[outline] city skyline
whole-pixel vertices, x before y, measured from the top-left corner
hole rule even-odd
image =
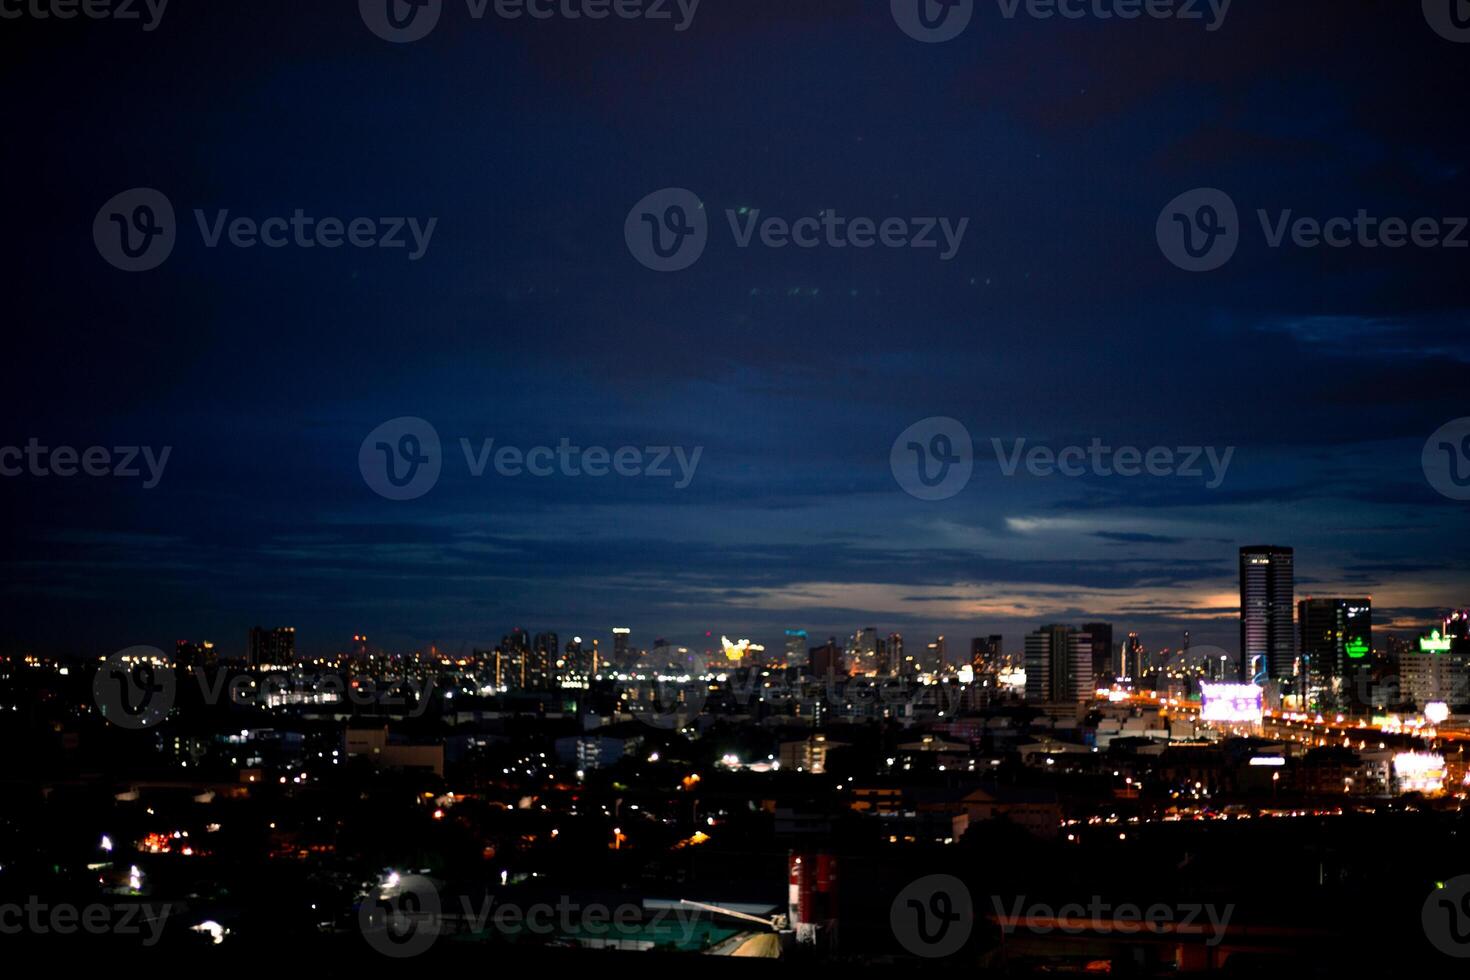
[[[1192,628],[1200,642],[1232,647],[1235,546],[1284,539],[1299,550],[1298,593],[1371,594],[1386,623],[1424,621],[1470,592],[1470,509],[1427,481],[1421,456],[1432,433],[1464,415],[1462,320],[1470,295],[1456,249],[1271,247],[1257,218],[1470,214],[1460,134],[1421,94],[1457,89],[1463,61],[1410,4],[1391,14],[1322,3],[1235,6],[1225,29],[986,18],[953,43],[922,46],[896,27],[885,3],[705,3],[693,28],[666,36],[648,25],[466,21],[461,9],[418,44],[388,45],[349,11],[281,6],[277,16],[217,20],[180,9],[142,40],[107,23],[7,20],[19,51],[7,68],[14,87],[67,99],[74,124],[59,133],[45,99],[8,106],[13,130],[51,134],[8,162],[20,187],[6,259],[29,274],[15,301],[17,370],[0,394],[10,429],[0,447],[152,447],[138,478],[0,477],[7,559],[0,603],[10,649],[101,649],[130,638],[227,632],[260,619],[294,623],[310,638],[363,628],[399,645],[476,643],[494,623],[632,624],[690,637],[719,625],[776,638],[790,620],[829,630],[857,619],[955,633],[969,622],[1015,634],[1036,623],[1102,617],[1156,637]],[[790,220],[825,209],[847,218],[932,215],[969,223],[958,250],[739,247],[725,212]],[[312,217],[437,216],[428,250],[209,247],[221,212],[259,223],[301,208]],[[473,474],[487,439],[515,447],[703,447],[687,486],[673,457],[668,478]],[[1195,186],[1227,191],[1250,231],[1227,266],[1204,274],[1175,268],[1154,239],[1161,207]],[[693,267],[666,274],[642,266],[624,240],[629,209],[660,187],[688,187],[712,213],[709,247]],[[109,200],[135,186],[166,194],[180,220],[177,246],[161,268],[130,275],[99,257],[92,225]],[[424,497],[388,501],[363,481],[358,450],[381,424],[408,415],[432,423],[442,443],[443,474]],[[901,432],[934,416],[957,420],[975,447],[970,481],[948,499],[916,499],[895,480],[889,453]],[[1221,475],[1200,455],[1201,476],[1042,475],[1012,465],[1021,447],[1213,447]],[[384,111],[380,85],[412,69],[413,107]],[[158,71],[191,85],[158,85],[135,74],[135,41]],[[771,113],[798,92],[835,92],[844,93],[793,113]],[[93,165],[94,133],[108,133],[121,167]],[[518,99],[465,100],[465,76]],[[748,62],[755,36],[769,39],[761,71]],[[100,91],[82,80],[97,71],[119,80]],[[228,113],[198,93],[232,91]],[[323,116],[352,122],[322,140]]]
[[[641,622],[635,617],[613,617],[614,625],[567,626],[568,617],[513,617],[502,625],[489,625],[477,632],[445,637],[417,637],[369,626],[360,621],[323,626],[320,617],[305,617],[315,627],[301,630],[300,653],[303,657],[323,657],[343,652],[359,633],[373,638],[378,649],[402,653],[437,649],[442,653],[462,653],[492,644],[496,638],[518,629],[533,635],[549,630],[568,639],[575,635],[601,640],[611,652],[619,629],[631,629],[633,647],[648,650],[658,640],[692,648],[718,649],[721,636],[746,637],[773,651],[781,650],[791,629],[808,632],[812,646],[828,636],[844,641],[865,627],[850,625],[866,618],[859,610],[851,620],[824,624],[768,612],[705,627],[691,626],[683,632]],[[1093,621],[1106,622],[1116,630],[1111,646],[1115,655],[1124,634],[1137,633],[1148,650],[1179,649],[1191,638],[1195,646],[1215,648],[1239,658],[1244,650],[1236,638],[1244,636],[1245,620],[1238,605],[1219,608],[1211,618],[1176,620],[1161,626],[1152,617],[1114,614],[1097,607],[1037,607],[1033,617],[997,617],[927,622],[915,616],[897,622],[884,618],[876,625],[880,632],[912,633],[911,640],[929,641],[936,636],[954,636],[947,660],[954,664],[967,660],[964,647],[973,639],[997,632],[1019,653],[1022,639],[1041,623],[1062,622],[1084,626]],[[219,629],[182,616],[197,627],[131,638],[120,646],[143,645],[167,647],[180,637],[213,642],[224,657],[246,659],[254,626],[298,628],[290,617],[265,618],[240,629]],[[1437,625],[1447,613],[1465,606],[1465,601],[1448,597],[1442,605],[1402,610],[1383,606],[1373,599],[1376,633],[1415,636]],[[1289,646],[1288,658],[1297,651],[1296,601],[1360,594],[1351,589],[1322,588],[1287,590],[1291,616],[1278,633]],[[118,642],[104,642],[94,648],[22,646],[12,641],[0,653],[79,657],[93,656],[120,648]],[[1238,592],[1243,585],[1239,572],[1229,591]],[[1251,545],[1239,548],[1242,562]],[[232,637],[237,631],[243,635],[237,646]]]

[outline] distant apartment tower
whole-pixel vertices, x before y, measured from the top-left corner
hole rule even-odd
[[[1247,682],[1259,677],[1278,682],[1284,692],[1291,691],[1296,675],[1294,616],[1294,553],[1292,548],[1275,546],[1249,546],[1239,549],[1240,616],[1240,677]]]
[[[1114,652],[1113,643],[1113,624],[1095,622],[1082,624],[1082,630],[1091,637],[1092,651],[1092,674],[1094,683],[1101,683],[1113,675]]]
[[[809,653],[808,672],[813,676],[830,677],[844,674],[842,650],[835,637],[830,637],[827,643],[821,646],[810,648]]]
[[[494,675],[496,687],[506,690],[523,690],[528,686],[527,670],[531,656],[531,641],[525,630],[517,627],[511,633],[504,636],[495,651]]]
[[[585,645],[582,637],[575,636],[565,644],[562,654],[564,676],[586,680],[598,674],[603,666],[599,661],[599,650],[596,640],[589,646]]]
[[[785,663],[787,667],[802,668],[808,664],[808,632],[803,629],[786,629],[784,633],[785,637]]]
[[[927,645],[925,659],[922,665],[922,672],[937,675],[943,673],[947,664],[946,641],[945,636],[941,635]]]
[[[1301,600],[1298,606],[1301,656],[1307,708],[1361,713],[1372,706],[1372,619],[1370,598],[1313,597]]]
[[[257,626],[250,630],[247,651],[247,666],[254,667],[273,665],[288,665],[295,663],[295,627],[282,627],[267,629]]]
[[[527,686],[533,689],[547,689],[555,686],[556,664],[559,658],[559,636],[554,632],[537,633],[531,645],[530,657],[527,666]]]
[[[1090,635],[1069,626],[1053,624],[1044,626],[1025,637],[1026,700],[1041,703],[1063,703],[1084,701],[1091,697],[1095,691],[1092,673],[1092,651]]]
[[[1119,672],[1121,676],[1126,676],[1137,682],[1143,675],[1145,671],[1146,650],[1137,632],[1129,632],[1120,652]]]
[[[633,666],[633,656],[630,650],[631,627],[613,627],[612,631],[614,638],[612,660],[616,670],[625,671]]]
[[[1444,619],[1442,627],[1419,639],[1411,648],[1400,653],[1399,664],[1403,696],[1422,711],[1429,702],[1446,702],[1456,714],[1470,711],[1470,611],[1454,611]]]
[[[859,674],[876,674],[879,668],[878,661],[878,635],[875,627],[866,627],[857,631],[852,638],[852,672]]]
[[[904,640],[900,633],[890,633],[887,639],[885,653],[886,661],[881,672],[883,676],[894,677],[905,671],[905,661]]]
[[[977,672],[998,669],[1002,657],[1001,648],[1003,638],[999,635],[991,635],[986,637],[976,637],[971,639],[970,664],[973,670]]]

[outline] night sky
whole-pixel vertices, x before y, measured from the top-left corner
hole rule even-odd
[[[454,0],[427,39],[391,45],[368,30],[351,0],[173,0],[155,31],[112,20],[1,20],[6,320],[0,445],[173,447],[162,479],[0,477],[4,551],[0,651],[81,654],[203,637],[238,655],[250,625],[296,625],[303,652],[339,651],[358,630],[388,649],[485,647],[516,626],[603,639],[614,625],[696,647],[723,633],[778,645],[784,626],[841,636],[868,625],[965,647],[970,636],[1103,618],[1165,646],[1189,628],[1198,642],[1236,649],[1236,549],[1245,543],[1295,546],[1299,594],[1371,594],[1377,623],[1409,628],[1470,599],[1470,505],[1435,492],[1420,463],[1427,438],[1470,410],[1465,338],[1470,249],[1270,248],[1254,214],[1470,216],[1465,127],[1470,50],[1431,31],[1417,1],[1235,0],[1217,31],[1198,21],[1005,18],[995,0],[981,0],[964,35],[921,44],[897,28],[887,0],[704,0],[687,31],[667,22],[474,19]],[[969,218],[959,254],[944,262],[936,249],[737,248],[724,212],[743,207],[790,220],[831,208],[843,216]],[[438,218],[429,249],[206,248],[192,213]],[[1236,447],[1222,485],[1183,477],[1004,477],[990,440],[1031,444]],[[704,447],[694,479],[471,476],[458,440],[495,444]],[[1222,269],[1192,274],[1168,262],[1154,236],[1164,204],[1197,186],[1224,189],[1241,209],[1240,249]],[[692,189],[708,207],[709,247],[687,271],[651,272],[629,254],[623,223],[641,197],[670,186]],[[92,223],[109,197],[138,186],[160,189],[178,211],[178,244],[159,269],[127,274],[98,255]],[[973,479],[948,500],[917,500],[897,484],[888,457],[899,432],[934,415],[962,421],[976,445]],[[422,498],[395,502],[372,492],[357,464],[364,437],[401,415],[428,419],[443,441],[443,476]]]

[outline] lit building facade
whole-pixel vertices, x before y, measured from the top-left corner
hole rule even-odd
[[[1296,678],[1296,638],[1294,628],[1294,552],[1292,548],[1275,546],[1249,546],[1239,549],[1240,614],[1240,674],[1243,681],[1262,679],[1278,683],[1283,690],[1291,690]]]
[[[1087,634],[1065,625],[1046,625],[1025,637],[1026,700],[1041,703],[1062,703],[1084,701],[1091,697],[1095,689],[1092,673],[1092,654],[1091,639]]]

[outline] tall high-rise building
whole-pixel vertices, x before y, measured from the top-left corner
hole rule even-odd
[[[1138,633],[1134,632],[1128,632],[1126,641],[1121,648],[1119,669],[1120,675],[1130,677],[1135,683],[1144,675],[1146,652]]]
[[[828,642],[822,646],[810,648],[809,653],[808,671],[812,676],[829,677],[841,675],[846,672],[843,664],[842,649],[835,637],[829,637]]]
[[[1459,610],[1446,615],[1441,626],[1399,654],[1399,668],[1403,696],[1422,711],[1429,702],[1446,702],[1456,714],[1470,712],[1470,612]]]
[[[808,632],[803,629],[785,629],[785,662],[787,667],[804,668],[808,661]]]
[[[976,637],[971,639],[970,664],[973,670],[977,672],[998,669],[1002,656],[1001,647],[1003,638],[999,635],[991,635],[986,637]]]
[[[945,671],[947,664],[946,641],[945,636],[941,635],[927,645],[926,656],[921,668],[921,672],[937,675]]]
[[[581,636],[574,636],[565,644],[560,653],[557,664],[557,680],[564,686],[583,683],[593,675],[589,657],[584,651]]]
[[[1095,690],[1092,674],[1092,652],[1090,635],[1066,625],[1052,624],[1043,627],[1025,637],[1026,700],[1044,703],[1060,703],[1084,701],[1091,697]]]
[[[630,651],[631,628],[627,627],[612,627],[614,639],[612,658],[614,667],[619,671],[629,670],[633,665],[633,656]]]
[[[877,645],[878,637],[876,627],[865,627],[857,631],[852,637],[851,666],[853,673],[862,674],[876,674],[878,670]]]
[[[253,667],[288,665],[295,663],[295,627],[282,627],[267,629],[257,626],[250,630],[247,651],[247,665]]]
[[[898,676],[906,671],[906,662],[903,637],[899,632],[889,634],[885,646],[886,661],[881,672],[883,676],[890,677]]]
[[[1257,678],[1278,682],[1284,694],[1291,691],[1296,677],[1296,640],[1294,626],[1294,553],[1292,548],[1266,545],[1242,547],[1239,554],[1240,616],[1240,670],[1242,680],[1249,682]]]
[[[517,626],[511,633],[504,636],[495,651],[495,665],[494,672],[496,686],[509,690],[524,690],[528,685],[528,668],[532,655],[531,641],[526,631]]]
[[[1108,623],[1083,623],[1082,630],[1091,637],[1092,651],[1092,674],[1094,683],[1099,684],[1114,675],[1113,625]]]
[[[526,670],[526,686],[533,689],[548,689],[554,686],[555,674],[555,666],[560,654],[558,635],[554,632],[537,633],[532,643]]]
[[[1451,640],[1452,646],[1464,649],[1465,653],[1470,653],[1470,609],[1453,610],[1443,619],[1443,635]]]
[[[1301,600],[1298,606],[1301,657],[1307,707],[1316,710],[1361,713],[1370,708],[1373,660],[1371,598],[1312,597]]]

